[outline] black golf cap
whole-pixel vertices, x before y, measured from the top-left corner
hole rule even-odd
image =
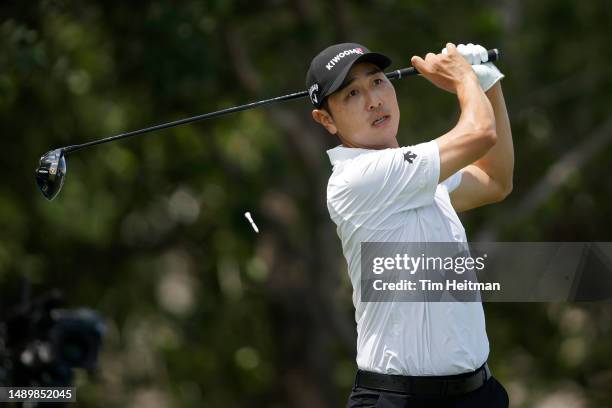
[[[320,108],[322,103],[325,98],[336,91],[340,88],[353,65],[359,62],[370,62],[378,66],[383,70],[391,64],[391,60],[386,56],[382,54],[371,52],[365,46],[355,43],[341,43],[329,47],[320,52],[312,61],[306,77],[306,85],[312,103],[316,108]]]

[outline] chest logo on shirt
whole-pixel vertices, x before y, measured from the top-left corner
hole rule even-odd
[[[413,162],[413,161],[417,156],[416,154],[410,151],[409,151],[404,154],[404,159],[410,163],[411,165]]]

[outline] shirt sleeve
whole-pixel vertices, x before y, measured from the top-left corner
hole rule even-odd
[[[455,173],[449,177],[441,183],[447,190],[449,194],[455,190],[460,184],[462,179],[462,174],[463,174],[462,170],[459,170],[459,171]]]
[[[329,200],[334,209],[345,217],[376,212],[386,209],[391,209],[399,211],[407,210],[431,204],[438,184],[440,167],[439,158],[438,142],[432,141],[417,145],[383,150],[361,155],[347,163],[338,180],[343,186],[335,185],[333,189],[335,193]]]

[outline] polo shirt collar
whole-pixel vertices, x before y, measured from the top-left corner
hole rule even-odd
[[[375,151],[371,149],[355,148],[350,148],[340,145],[327,151],[330,161],[333,166],[344,161],[352,159],[364,154]]]

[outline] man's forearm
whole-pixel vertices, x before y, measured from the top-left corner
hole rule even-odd
[[[493,108],[495,119],[497,138],[497,143],[482,157],[474,163],[478,167],[488,174],[490,178],[496,182],[504,192],[508,193],[512,190],[512,186],[514,162],[514,154],[512,137],[510,124],[503,94],[501,87],[501,83],[497,82],[486,94]]]
[[[480,88],[477,81],[464,81],[457,89],[457,93],[459,104],[461,109],[461,113],[458,124],[469,127],[485,131],[489,129],[494,132],[495,124],[495,116],[490,103],[488,103]]]
[[[440,182],[459,170],[481,158],[496,143],[494,112],[490,102],[482,91],[475,75],[472,74],[462,80],[457,87],[457,95],[461,111],[460,118],[453,129],[436,139],[438,145],[440,157]]]

